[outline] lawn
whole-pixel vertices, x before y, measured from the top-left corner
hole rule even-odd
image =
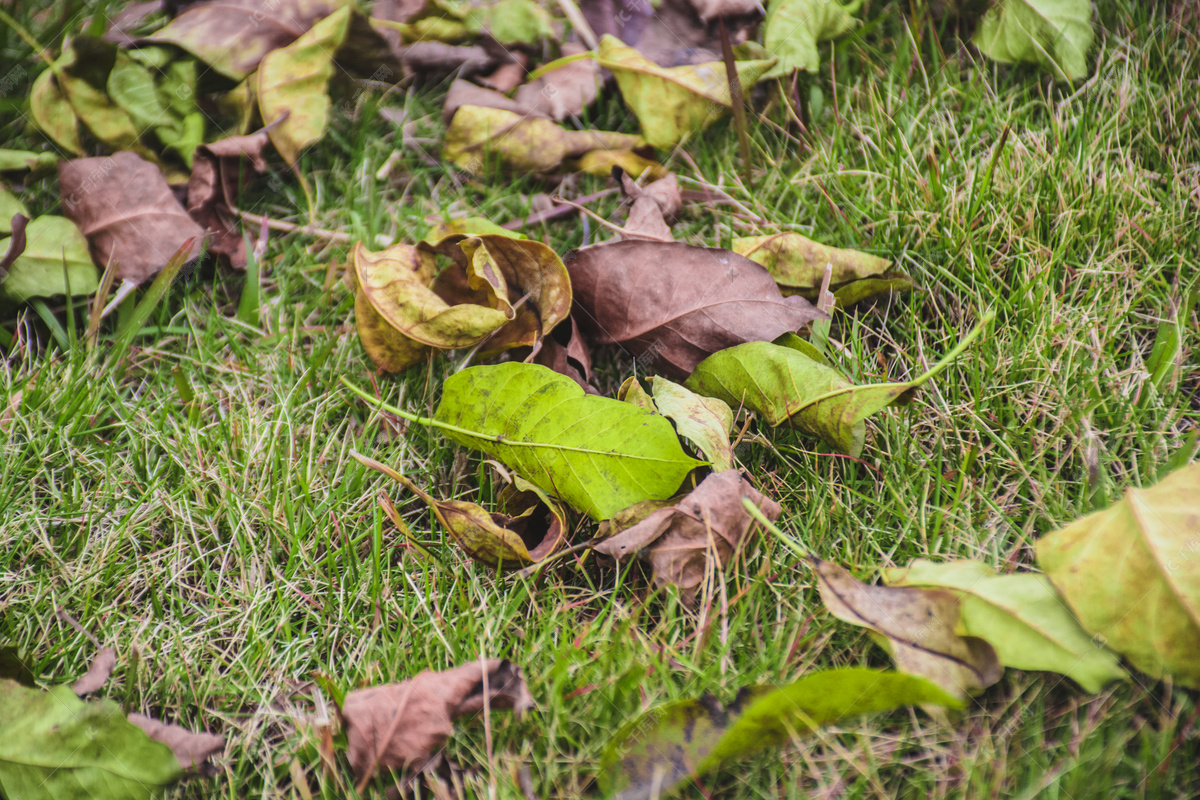
[[[348,771],[323,769],[313,728],[334,713],[307,682],[321,672],[344,688],[396,680],[482,658],[507,658],[522,667],[537,708],[519,720],[503,712],[458,728],[449,753],[467,767],[466,796],[523,798],[522,767],[539,799],[585,795],[612,733],[651,704],[708,693],[729,701],[744,684],[789,682],[817,668],[891,663],[866,634],[829,616],[796,555],[765,535],[731,568],[725,593],[705,592],[692,612],[670,591],[655,592],[637,566],[620,571],[580,552],[534,578],[498,574],[468,559],[415,496],[351,458],[352,449],[397,468],[436,496],[491,504],[499,485],[492,465],[431,430],[378,413],[341,386],[344,377],[407,409],[428,415],[464,353],[392,377],[376,375],[354,329],[354,299],[339,277],[350,246],[296,233],[271,235],[263,261],[257,310],[237,315],[247,278],[209,267],[178,281],[126,350],[112,349],[113,319],[93,349],[77,342],[86,311],[58,308],[67,348],[28,306],[2,312],[8,350],[0,372],[0,641],[15,645],[43,684],[70,682],[85,671],[96,646],[65,615],[122,655],[109,694],[131,708],[229,737],[218,776],[183,784],[172,797],[352,797]],[[873,1],[859,30],[826,47],[822,73],[805,80],[810,125],[803,133],[764,95],[750,116],[753,186],[745,185],[735,128],[722,121],[668,157],[684,188],[719,186],[738,204],[686,206],[675,239],[725,247],[733,237],[786,229],[892,258],[922,289],[837,317],[832,328],[845,371],[857,381],[906,380],[935,362],[989,311],[995,323],[910,405],[874,416],[862,460],[836,456],[798,432],[750,424],[735,454],[758,488],[784,506],[779,525],[817,554],[861,571],[922,557],[982,559],[1003,571],[1032,565],[1035,539],[1192,459],[1200,420],[1200,318],[1192,307],[1177,366],[1155,381],[1147,365],[1159,331],[1196,287],[1200,239],[1200,14],[1190,2],[1100,1],[1091,78],[1058,84],[1036,69],[991,63],[903,3]],[[1138,674],[1093,696],[1059,675],[1011,670],[951,722],[915,710],[848,722],[703,779],[683,796],[745,798],[1187,798],[1200,796],[1200,705],[1197,694]],[[300,160],[316,209],[281,163],[240,201],[241,209],[374,242],[377,234],[414,242],[438,220],[472,213],[502,224],[529,215],[539,191],[578,197],[610,186],[603,178],[472,177],[439,163],[441,85],[362,93],[339,106],[328,136]],[[20,102],[41,66],[28,43],[0,25],[0,72],[17,77],[3,108],[0,147],[40,150],[45,142],[21,117]],[[48,48],[92,6],[27,2],[8,9]],[[523,229],[561,254],[609,234],[573,215]],[[615,348],[597,352],[599,389],[612,396],[635,362]],[[638,123],[611,97],[588,113],[589,126],[634,132]],[[48,213],[59,205],[52,178],[29,184],[25,203]],[[381,511],[380,496],[393,500],[424,549],[413,546]],[[616,195],[591,206],[619,222]],[[403,110],[407,134],[380,113]]]

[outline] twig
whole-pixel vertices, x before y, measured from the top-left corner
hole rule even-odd
[[[574,206],[565,203],[561,205],[556,205],[551,209],[533,214],[528,217],[521,219],[512,220],[500,226],[507,230],[516,230],[520,228],[568,215],[571,211],[575,210]],[[616,187],[580,197],[577,202],[586,203],[611,195],[618,191]]]
[[[665,239],[660,237],[637,232],[630,231],[606,220],[583,206],[564,199],[557,196],[551,196],[553,202],[566,204],[575,208],[581,212],[588,215],[604,227],[609,229],[621,235],[633,238],[662,242],[671,242],[675,240],[669,238]]]
[[[231,207],[231,211],[246,221],[258,225],[265,225],[271,229],[292,233],[300,233],[339,244],[348,244],[354,240],[349,234],[325,229],[310,225],[299,225],[240,210],[235,207]],[[376,234],[375,241],[377,245],[386,247],[394,243],[394,238],[385,234]]]

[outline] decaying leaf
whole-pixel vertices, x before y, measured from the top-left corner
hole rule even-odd
[[[243,164],[255,173],[263,173],[267,167],[262,152],[268,141],[267,131],[261,130],[251,135],[229,137],[200,147],[196,150],[191,178],[188,185],[188,211],[194,220],[202,226],[209,237],[209,249],[235,269],[244,269],[248,261],[238,219],[233,211],[240,184],[244,181]]]
[[[733,347],[714,354],[700,363],[685,384],[692,391],[723,400],[732,407],[744,407],[754,412],[773,427],[785,424],[819,437],[841,452],[856,456],[861,453],[865,440],[865,418],[893,404],[906,402],[917,388],[948,366],[981,331],[978,327],[927,372],[907,382],[855,386],[809,345],[797,337],[784,336],[774,342],[759,341]]]
[[[444,501],[434,498],[403,475],[379,462],[356,453],[351,453],[359,462],[392,478],[416,495],[427,504],[458,545],[472,558],[490,567],[523,567],[541,560],[550,555],[566,542],[566,522],[561,510],[535,487],[522,481],[524,489],[510,492],[504,497],[506,513],[490,512],[476,504],[457,500]]]
[[[686,377],[710,354],[747,342],[770,340],[826,316],[801,297],[784,298],[768,272],[762,266],[729,251],[672,243],[621,241],[583,249],[568,257],[567,267],[573,283],[578,322],[590,340],[599,344],[621,344],[625,349],[675,377]],[[735,408],[741,401],[721,397]]]
[[[564,160],[597,150],[632,150],[646,145],[640,137],[626,134],[591,130],[566,130],[550,120],[501,109],[470,105],[463,105],[458,108],[446,133],[442,154],[444,159],[469,172],[478,174],[485,171],[489,160],[497,161],[508,169],[521,172],[549,173],[558,169]]]
[[[811,301],[816,301],[827,264],[832,267],[829,290],[835,292],[857,281],[886,276],[891,265],[891,261],[858,251],[829,247],[795,233],[779,234],[733,239],[732,250],[761,264],[771,273],[785,295],[800,294]]]
[[[106,684],[116,663],[116,651],[110,647],[104,647],[99,650],[93,659],[87,672],[76,681],[71,689],[78,695],[83,695],[97,691]]]
[[[982,562],[961,559],[940,564],[919,558],[906,567],[885,570],[882,577],[891,586],[943,589],[959,595],[961,616],[958,633],[983,639],[991,644],[1003,666],[1026,670],[1052,671],[1068,675],[1088,692],[1098,692],[1109,682],[1127,677],[1113,653],[1092,639],[1070,612],[1044,575],[1030,573],[1001,575]]]
[[[519,87],[513,98],[518,105],[529,112],[545,116],[559,122],[579,115],[597,99],[601,79],[599,67],[593,59],[587,58],[571,62],[545,73],[540,77]],[[584,52],[578,45],[566,44],[562,48],[563,57],[574,55]]]
[[[718,472],[733,469],[733,452],[729,437],[735,415],[728,405],[719,399],[698,395],[679,385],[659,376],[653,376],[649,379],[651,386],[651,395],[645,392],[635,377],[629,377],[619,389],[618,398],[663,415],[672,420],[680,436],[693,444]]]
[[[764,46],[779,59],[765,76],[770,78],[790,76],[796,69],[814,73],[819,69],[819,44],[837,37],[853,28],[857,21],[851,16],[862,5],[862,0],[855,0],[844,6],[836,0],[771,0],[768,4],[764,28]]]
[[[958,698],[976,694],[999,680],[1003,668],[993,647],[982,638],[959,635],[960,603],[956,593],[939,589],[905,588],[866,585],[837,564],[809,556],[809,561],[818,578],[818,587],[822,600],[833,615],[849,623],[869,629],[883,638],[883,643],[900,671],[927,678]]]
[[[756,0],[688,0],[701,19],[707,22],[715,19],[760,14],[761,4]]]
[[[636,50],[653,63],[668,67],[702,63],[720,60],[720,44],[714,25],[708,24],[698,16],[696,5],[688,0],[661,0],[654,4],[636,0],[580,0],[580,9],[595,33],[600,36],[611,34]],[[750,18],[745,20],[725,19],[732,42],[746,41],[758,19]]]
[[[5,253],[0,259],[0,281],[4,280],[18,257],[22,255],[26,247],[26,230],[30,219],[25,215],[23,207],[16,203],[18,210],[13,210],[13,214],[4,216],[6,233],[11,234],[7,239],[0,239],[0,247],[4,247]],[[6,199],[0,193],[0,200]]]
[[[623,237],[669,242],[673,240],[667,219],[675,217],[682,209],[682,196],[674,174],[670,174],[643,187],[631,176],[622,172],[621,177],[622,190],[631,205],[627,220],[623,228]]]
[[[542,345],[533,356],[533,363],[540,364],[572,379],[590,394],[599,394],[591,384],[591,357],[588,347],[579,330],[576,322],[572,316],[567,322],[562,323],[548,336],[543,338]]]
[[[783,746],[798,736],[809,735],[818,727],[852,717],[918,705],[962,706],[960,701],[925,679],[910,675],[859,668],[844,668],[816,672],[785,686],[744,687],[730,706],[723,706],[709,694],[694,700],[675,701],[652,709],[620,728],[605,751],[598,777],[604,795],[623,800],[645,800],[667,796],[686,779],[698,777],[765,748]]]
[[[265,4],[259,0],[204,0],[190,6],[169,24],[149,37],[151,41],[175,44],[191,53],[220,73],[235,80],[242,80],[252,73],[267,53],[290,45],[315,23],[347,5],[347,0],[278,0]]]
[[[679,67],[662,67],[648,60],[636,50],[609,34],[601,39],[597,54],[598,64],[612,72],[625,103],[638,118],[646,141],[658,148],[668,149],[692,134],[704,129],[732,107],[728,78],[723,64],[717,61]],[[775,62],[773,58],[741,60],[735,63],[743,91],[749,91]]]
[[[1200,689],[1200,462],[1192,462],[1147,489],[1128,489],[1124,498],[1106,510],[1089,515],[1037,541],[1037,561],[1087,631],[1124,656],[1140,670],[1154,677],[1169,675],[1182,685]]]
[[[595,545],[596,551],[620,561],[637,556],[650,563],[657,586],[673,585],[679,587],[685,604],[691,606],[708,570],[719,571],[728,564],[750,531],[754,521],[741,502],[746,497],[770,520],[776,519],[781,510],[778,504],[759,493],[739,472],[731,470],[711,474],[692,492],[672,506],[654,511],[639,522]]]
[[[563,164],[565,170],[582,172],[600,177],[610,177],[614,168],[620,168],[624,174],[637,178],[644,178],[650,180],[660,180],[669,174],[664,166],[640,155],[632,150],[619,150],[599,149],[588,152],[577,158],[567,160]]]
[[[59,179],[65,212],[86,236],[94,262],[102,267],[114,262],[117,278],[141,283],[164,267],[186,241],[196,239],[189,258],[196,258],[202,246],[203,232],[176,199],[158,167],[131,152],[119,152],[110,157],[78,159],[59,163]]]
[[[1072,80],[1084,77],[1088,74],[1087,57],[1094,36],[1091,24],[1091,3],[1087,0],[1006,0],[991,5],[975,32],[972,40],[982,53],[1001,62],[1029,62],[1039,64],[1049,69],[1058,80]]]
[[[483,87],[469,81],[459,78],[452,82],[442,104],[442,119],[444,124],[449,125],[458,109],[464,106],[472,106],[510,111],[517,114],[530,114],[537,117],[546,117],[541,113],[530,109],[503,93],[492,89]]]
[[[47,297],[67,294],[68,286],[71,295],[85,295],[95,291],[98,285],[98,274],[88,250],[87,242],[72,220],[56,216],[41,216],[29,223],[24,229],[24,247],[7,268],[7,275],[0,269],[0,296],[14,302],[23,302],[32,297]],[[0,241],[0,249],[5,249],[16,237]]]
[[[404,682],[347,692],[341,711],[347,734],[349,758],[360,789],[380,770],[422,770],[433,766],[453,731],[453,720],[478,715],[486,705],[492,709],[511,709],[519,714],[532,707],[533,703],[519,668],[505,660],[491,659],[466,664],[440,672],[425,671]]]
[[[195,733],[175,724],[166,723],[138,713],[129,713],[128,718],[129,722],[141,728],[149,738],[168,746],[185,773],[195,772],[205,774],[208,759],[224,749],[225,741],[223,737],[205,732]]]

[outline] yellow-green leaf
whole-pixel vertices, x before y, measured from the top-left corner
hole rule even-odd
[[[732,246],[733,251],[763,265],[774,277],[783,294],[800,294],[814,301],[823,280],[826,264],[832,266],[830,288],[833,292],[851,282],[884,274],[891,265],[891,261],[859,251],[829,247],[796,233],[778,234],[734,239]]]
[[[1058,80],[1071,80],[1085,77],[1088,71],[1087,54],[1094,38],[1091,24],[1092,4],[1087,0],[1005,0],[994,3],[979,23],[972,40],[983,54],[1002,62],[1028,62],[1040,64],[1050,70]]]
[[[645,392],[634,376],[627,379],[618,391],[618,398],[667,417],[673,422],[680,436],[692,443],[701,454],[712,463],[715,472],[733,469],[733,452],[729,437],[734,420],[734,413],[727,404],[719,399],[696,394],[682,386],[659,376],[652,376],[650,380],[652,395]]]
[[[56,216],[41,216],[29,223],[25,230],[26,247],[0,283],[0,295],[12,301],[20,302],[32,297],[46,297],[66,294],[69,286],[71,295],[84,295],[95,291],[98,285],[97,271],[90,255],[86,239],[70,219]],[[7,239],[0,242],[0,253],[7,248]],[[67,271],[64,276],[64,260]]]

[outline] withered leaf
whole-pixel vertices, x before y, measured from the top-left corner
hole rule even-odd
[[[598,390],[591,385],[591,361],[590,352],[574,318],[572,317],[566,322],[559,324],[549,336],[543,338],[541,346],[532,356],[533,363],[540,364],[570,378],[580,385],[588,394],[599,394]]]
[[[240,183],[244,178],[242,169],[243,159],[254,173],[262,173],[268,168],[262,154],[269,137],[264,129],[249,135],[230,137],[196,148],[192,173],[188,186],[188,211],[196,222],[203,226],[209,237],[209,248],[235,269],[244,269],[247,262],[244,240],[241,235],[239,222],[233,210]]]
[[[566,262],[573,284],[579,325],[591,341],[602,344],[621,344],[634,355],[645,358],[673,377],[685,377],[711,353],[749,341],[770,340],[827,316],[801,297],[783,297],[770,274],[760,265],[726,250],[647,241],[611,242],[578,251]]]
[[[830,612],[839,619],[870,630],[881,636],[899,671],[928,678],[957,698],[976,694],[999,680],[1003,670],[995,651],[985,639],[957,634],[960,618],[960,596],[943,589],[907,588],[868,585],[859,581],[840,565],[810,556],[809,561],[817,576],[820,595]]]
[[[203,232],[177,200],[158,167],[131,152],[119,152],[110,157],[77,159],[59,163],[59,181],[65,212],[87,238],[93,259],[102,269],[113,261],[118,279],[141,283],[164,267],[186,241],[196,239],[189,258],[195,258],[200,252]]]
[[[106,684],[116,663],[116,651],[110,647],[104,647],[99,650],[93,659],[87,672],[76,681],[72,688],[77,695],[82,695],[97,691]]]
[[[657,64],[669,67],[720,60],[719,41],[709,27],[701,20],[688,0],[661,0],[656,7],[641,0],[583,0],[579,4],[584,17],[598,36],[611,34],[626,44],[635,47],[643,56]],[[743,41],[744,29],[738,26],[730,31],[733,41]]]
[[[528,109],[521,104],[502,93],[493,89],[485,88],[469,81],[459,78],[452,83],[443,101],[442,116],[443,123],[448,125],[460,107],[469,106],[498,109],[520,114],[528,113]],[[534,116],[544,117],[546,115],[534,113]]]
[[[560,122],[568,118],[577,116],[597,98],[601,80],[599,67],[593,59],[587,58],[565,64],[518,88],[513,98],[519,107],[531,113],[546,116]],[[584,52],[582,47],[572,44],[565,44],[562,49],[563,56],[571,56]]]
[[[853,281],[883,275],[891,265],[891,261],[859,251],[826,246],[797,233],[788,232],[774,235],[739,238],[733,241],[732,250],[765,266],[779,284],[785,294],[802,294],[810,300],[815,300],[827,265],[831,266],[830,290],[835,291]]]
[[[754,521],[743,505],[742,498],[748,498],[771,521],[780,515],[780,506],[754,489],[741,473],[733,470],[711,474],[692,492],[672,506],[654,511],[632,526],[595,545],[596,551],[620,561],[637,555],[650,563],[657,586],[674,585],[680,588],[684,602],[693,605],[697,590],[710,567],[719,570],[728,563],[749,532]]]
[[[670,174],[643,187],[629,175],[622,172],[621,177],[622,189],[631,206],[622,234],[628,238],[638,238],[669,242],[673,239],[667,219],[678,215],[682,209],[682,197],[675,175]]]
[[[511,709],[519,714],[532,707],[533,703],[519,668],[505,660],[491,659],[467,664],[440,672],[425,671],[406,681],[353,691],[346,695],[342,710],[348,741],[348,756],[359,785],[364,786],[379,770],[422,769],[431,766],[450,737],[454,720],[478,714],[486,704],[492,709]]]
[[[207,760],[224,749],[225,741],[223,737],[205,732],[195,733],[175,724],[165,723],[139,713],[129,713],[128,721],[142,729],[150,738],[168,746],[185,771],[206,774],[208,770]]]

